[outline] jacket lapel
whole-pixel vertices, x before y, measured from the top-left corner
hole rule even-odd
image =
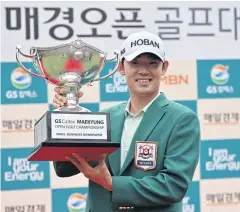
[[[125,110],[126,104],[122,104],[119,109],[111,113],[110,117],[111,123],[111,142],[116,142],[121,143],[122,131],[124,123],[125,115]],[[114,176],[115,176],[119,175],[120,169],[120,161],[121,145],[120,148],[108,156],[109,162],[110,167]]]
[[[125,170],[133,159],[135,154],[135,142],[138,141],[146,141],[149,136],[155,127],[159,122],[165,113],[165,109],[162,107],[168,104],[168,101],[163,93],[161,93],[161,94],[150,106],[146,112],[134,135],[127,155],[119,175],[122,175]]]

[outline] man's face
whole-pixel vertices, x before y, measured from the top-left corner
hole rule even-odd
[[[163,62],[158,58],[154,56],[147,54],[142,54],[133,60],[129,62],[125,60],[123,66],[124,71],[126,79],[129,89],[131,93],[132,94],[140,96],[144,96],[158,93],[160,87],[161,75],[165,73],[167,69],[168,63],[163,66]]]

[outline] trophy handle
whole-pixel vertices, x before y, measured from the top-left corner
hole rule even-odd
[[[19,59],[19,54],[20,54],[25,57],[28,58],[33,58],[35,55],[36,57],[37,51],[36,49],[33,49],[34,52],[30,55],[24,54],[21,50],[22,47],[19,44],[16,48],[17,52],[16,50],[16,59],[18,63],[24,71],[25,71],[34,76],[44,79],[45,79],[47,78],[40,75],[34,73],[28,70],[22,63]]]
[[[95,81],[101,80],[109,77],[115,73],[118,69],[118,68],[120,61],[119,53],[115,51],[114,53],[115,55],[113,58],[105,60],[107,61],[111,61],[117,59],[116,65],[115,66],[113,70],[113,71],[106,75],[105,76],[94,79],[89,83],[91,83]]]

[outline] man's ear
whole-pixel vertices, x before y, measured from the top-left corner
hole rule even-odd
[[[169,64],[170,63],[166,60],[163,65],[162,70],[162,75],[165,75],[168,69]]]
[[[125,74],[123,63],[124,62],[120,62],[118,66],[118,69],[121,75],[124,76]]]

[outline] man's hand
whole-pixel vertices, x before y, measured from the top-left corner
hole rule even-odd
[[[105,188],[106,190],[111,191],[112,191],[112,178],[107,167],[105,162],[106,154],[101,155],[99,163],[99,165],[93,168],[91,167],[85,159],[76,153],[73,153],[73,154],[67,157],[78,169],[78,170],[84,174],[84,176],[98,184]]]
[[[54,90],[56,92],[53,100],[53,105],[55,109],[65,106],[67,106],[67,98],[65,96],[66,92],[65,92],[64,88],[60,87],[55,87]],[[79,91],[78,96],[80,99],[83,95],[83,92],[81,91]]]

